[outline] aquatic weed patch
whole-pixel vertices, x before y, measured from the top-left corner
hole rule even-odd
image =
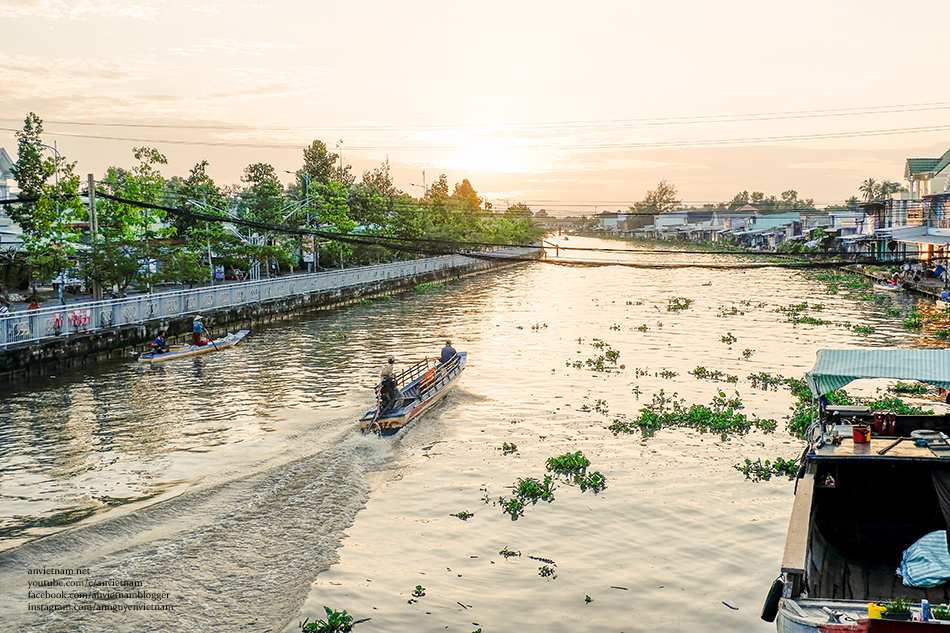
[[[895,393],[914,394],[923,394],[929,390],[925,385],[918,383],[909,384],[899,381],[889,389]]]
[[[675,297],[668,300],[667,311],[679,311],[689,309],[693,302],[693,300],[685,297]]]
[[[787,460],[780,457],[776,457],[774,463],[767,460],[763,463],[760,458],[754,462],[749,459],[745,459],[743,464],[735,464],[734,467],[745,475],[747,479],[752,479],[753,482],[766,481],[770,480],[774,476],[785,476],[790,480],[794,478],[798,471],[799,465],[796,459]]]
[[[365,618],[358,620],[354,620],[352,616],[348,615],[346,611],[338,612],[324,605],[327,617],[326,620],[318,620],[314,622],[310,622],[308,617],[298,625],[304,633],[348,633],[356,625],[370,620],[372,618]]]
[[[583,455],[582,451],[578,451],[574,453],[567,453],[558,457],[549,458],[546,462],[546,466],[547,470],[559,472],[575,472],[586,468],[590,465],[590,461]]]
[[[777,391],[778,387],[786,384],[786,380],[781,374],[772,375],[765,372],[758,372],[760,373],[749,374],[747,378],[751,383],[754,388]]]
[[[722,440],[727,440],[731,434],[742,435],[755,428],[767,433],[774,431],[777,425],[776,420],[751,417],[737,411],[743,406],[737,392],[734,396],[728,396],[722,391],[718,391],[709,406],[696,404],[688,406],[674,393],[668,397],[662,389],[654,395],[653,402],[641,408],[639,417],[633,420],[618,418],[607,428],[615,434],[640,432],[643,437],[651,437],[659,430],[664,428],[685,427],[695,429],[702,433],[718,433]]]
[[[594,338],[591,344],[595,349],[603,353],[582,361],[578,360],[574,361],[566,361],[567,366],[579,369],[586,368],[599,372],[608,372],[615,369],[621,353],[613,348],[603,340]],[[581,343],[581,338],[577,340]]]
[[[709,370],[702,366],[698,366],[693,370],[686,373],[688,373],[699,379],[727,382],[728,383],[736,383],[738,380],[738,376],[730,375],[718,370]]]

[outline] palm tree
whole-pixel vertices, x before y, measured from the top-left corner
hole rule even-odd
[[[859,188],[859,192],[863,193],[865,201],[869,202],[874,199],[879,192],[879,186],[874,178],[868,178],[863,182]]]

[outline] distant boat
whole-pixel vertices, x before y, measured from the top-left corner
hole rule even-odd
[[[894,292],[899,292],[904,288],[899,284],[892,284],[878,283],[873,285],[873,288],[876,290]]]
[[[216,339],[206,345],[201,346],[193,345],[175,345],[169,346],[169,352],[165,353],[148,353],[140,355],[138,359],[141,362],[157,363],[184,357],[199,355],[219,351],[234,346],[249,334],[249,330],[241,330],[236,333],[229,332],[226,336]]]
[[[394,432],[422,414],[443,398],[458,382],[466,363],[467,352],[459,352],[451,359],[445,363],[427,359],[418,362],[396,376],[397,386],[401,384],[406,385],[398,389],[398,395],[395,404],[387,411],[383,411],[379,396],[379,388],[377,388],[377,405],[361,417],[360,426],[363,433],[376,432]]]

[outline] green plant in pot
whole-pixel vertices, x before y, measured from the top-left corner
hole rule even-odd
[[[886,619],[899,620],[910,620],[910,602],[904,597],[898,596],[892,600],[882,603],[886,610],[882,617]]]
[[[937,604],[935,605],[931,605],[931,618],[937,620],[945,620],[950,621],[950,605],[942,604],[944,605]]]

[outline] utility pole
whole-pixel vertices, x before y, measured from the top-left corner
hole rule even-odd
[[[88,174],[87,178],[88,186],[89,207],[90,221],[90,234],[93,253],[96,254],[98,239],[98,223],[96,207],[95,184],[93,174]],[[93,278],[92,291],[92,301],[100,301],[104,298],[101,284],[99,280]]]

